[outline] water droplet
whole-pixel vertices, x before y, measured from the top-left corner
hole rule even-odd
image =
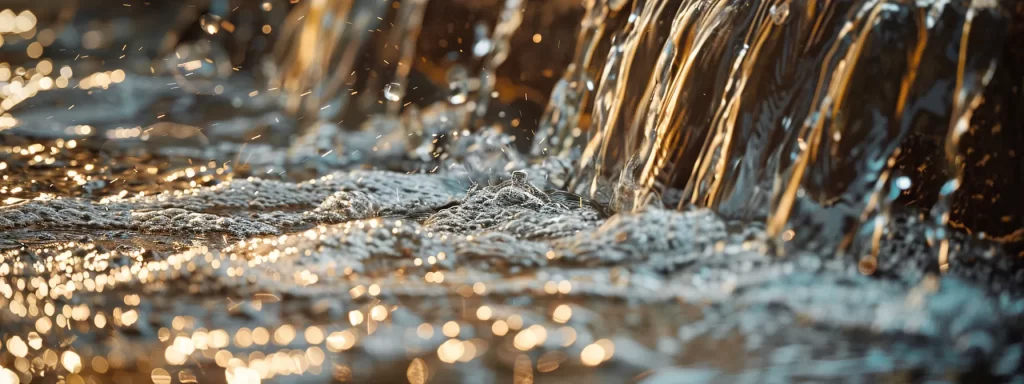
[[[473,52],[476,57],[482,57],[486,55],[491,49],[492,45],[490,39],[484,39],[479,41],[474,45]]]
[[[215,14],[207,13],[202,16],[200,20],[200,24],[202,29],[206,32],[211,35],[217,34],[219,32],[220,28],[221,17]]]
[[[401,101],[403,96],[403,92],[400,84],[396,83],[390,83],[385,86],[384,91],[384,95],[386,99],[390,101],[397,102]]]
[[[467,70],[461,66],[454,66],[448,71],[447,78],[450,93],[449,98],[449,102],[455,105],[461,105],[467,101],[469,92],[469,75]]]
[[[203,39],[179,45],[174,52],[163,58],[163,65],[172,74],[179,85],[190,92],[208,94],[214,93],[215,86],[220,84],[209,81],[226,79],[233,73],[229,54],[225,48],[206,39]]]
[[[940,196],[948,196],[953,194],[959,187],[959,180],[953,179],[946,181],[942,186],[940,190]]]
[[[896,179],[896,186],[901,190],[906,190],[910,188],[912,184],[912,182],[910,178],[906,176],[902,176]]]
[[[473,53],[475,57],[484,57],[491,51],[493,44],[489,36],[490,35],[489,28],[486,24],[478,23],[474,27],[474,38],[476,42],[473,46]]]

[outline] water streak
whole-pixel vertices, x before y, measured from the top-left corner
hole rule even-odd
[[[496,83],[497,69],[507,58],[510,53],[510,40],[513,34],[521,25],[523,18],[523,13],[525,4],[523,0],[506,0],[489,42],[480,76],[480,88],[478,92],[478,101],[475,107],[476,118],[481,119],[485,116],[492,97],[491,93]]]
[[[605,24],[610,8],[607,0],[587,0],[580,33],[577,39],[574,61],[566,68],[561,79],[556,84],[541,120],[538,132],[533,141],[532,152],[536,155],[548,153],[549,147],[563,145],[573,128],[577,128],[588,90],[587,86],[590,82],[586,71],[593,65],[592,61],[605,30]]]
[[[271,81],[271,88],[279,88],[284,91],[286,108],[294,112],[313,115],[336,115],[342,110],[348,95],[344,89],[353,74],[353,68],[370,33],[380,21],[388,3],[380,1],[362,1],[344,0],[332,1],[316,0],[302,3],[289,14],[283,26],[279,42],[275,48],[276,69],[271,72],[279,75]]]
[[[884,213],[890,183],[896,155],[909,135],[936,136],[930,127],[941,119],[949,122],[945,150],[953,171],[933,213],[940,258],[944,258],[942,234],[948,220],[949,199],[963,175],[959,137],[970,128],[972,112],[982,103],[1008,29],[1007,11],[994,1],[915,2],[868,0],[854,1],[719,1],[705,2],[636,1],[629,21],[616,33],[594,96],[592,137],[581,154],[580,169],[591,178],[577,181],[577,186],[596,196],[604,179],[636,192],[627,208],[639,208],[658,194],[677,189],[683,197],[679,204],[711,207],[728,217],[765,221],[781,252],[790,247],[843,251],[861,223]],[[568,87],[589,69],[570,67],[554,92],[538,139],[572,136],[577,125],[580,87]],[[585,25],[581,38],[596,33]],[[581,39],[582,52],[588,52],[587,40]]]
[[[967,10],[960,37],[956,71],[956,84],[953,95],[952,115],[944,147],[952,176],[940,189],[939,199],[931,212],[935,227],[928,232],[929,241],[937,242],[937,255],[940,271],[946,272],[949,267],[950,242],[946,232],[950,214],[952,196],[958,190],[963,179],[964,154],[960,147],[960,140],[970,127],[972,115],[982,102],[983,92],[994,75],[996,63],[995,58],[998,52],[985,51],[997,45],[991,44],[1002,40],[1002,35],[993,33],[1005,20],[1000,18],[986,19],[997,5],[994,1],[976,0],[971,2],[971,7]],[[975,23],[979,16],[989,28],[974,29]]]
[[[1010,26],[1011,10],[993,0],[925,1],[866,0],[846,1],[779,0],[746,1],[588,0],[572,62],[555,85],[531,145],[533,155],[567,155],[579,163],[569,188],[610,202],[618,210],[633,210],[654,202],[670,201],[678,206],[710,207],[728,218],[764,221],[779,254],[795,247],[843,254],[855,248],[865,227],[871,227],[870,243],[876,248],[895,197],[890,196],[896,175],[917,187],[938,176],[946,182],[923,201],[935,200],[929,237],[943,266],[949,262],[946,234],[953,199],[963,181],[965,150],[960,138],[971,129],[974,111],[983,104]],[[295,35],[300,47],[318,36],[331,37],[325,53],[298,48],[283,72],[282,85],[291,95],[309,87],[313,93],[307,112],[346,95],[337,89],[347,80],[367,31],[385,12],[381,4],[344,1],[327,4],[321,1],[304,6],[305,24],[286,26],[285,36]],[[513,37],[522,23],[525,1],[505,0],[490,34],[486,25],[477,22],[471,62],[448,66],[448,100],[434,148],[446,133],[483,128],[494,93],[498,69],[509,56]],[[388,111],[394,118],[401,109],[414,48],[427,0],[404,3],[385,48],[394,45],[400,57],[395,65],[387,60],[393,81],[383,87]],[[949,166],[914,174],[896,170],[911,167],[915,144],[940,140]],[[310,25],[313,16],[338,22]]]
[[[422,24],[428,0],[413,0],[403,3],[398,15],[397,22],[389,40],[398,50],[398,60],[396,66],[394,79],[389,85],[390,95],[386,95],[387,103],[387,113],[395,118],[401,110],[409,75],[412,68],[415,55],[415,46]]]

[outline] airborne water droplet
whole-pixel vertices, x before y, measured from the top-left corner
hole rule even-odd
[[[476,42],[473,46],[473,51],[474,56],[480,58],[486,56],[491,51],[493,44],[489,37],[490,34],[488,26],[482,23],[477,23],[474,28],[474,34]]]
[[[467,101],[469,92],[469,75],[466,69],[461,66],[454,66],[447,72],[447,80],[450,93],[448,101],[455,105],[461,105]]]
[[[482,57],[486,55],[491,49],[491,41],[488,39],[484,39],[479,41],[474,45],[473,52],[476,57]]]
[[[401,85],[397,83],[390,83],[385,86],[384,91],[385,98],[390,101],[396,102],[401,101],[402,97],[402,92]]]
[[[896,186],[901,190],[906,190],[910,188],[912,184],[910,177],[902,176],[896,179]]]
[[[219,32],[220,28],[221,17],[215,14],[207,13],[202,16],[200,20],[200,24],[202,29],[206,32],[211,35],[217,34]]]

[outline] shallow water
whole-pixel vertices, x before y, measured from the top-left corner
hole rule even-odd
[[[762,209],[775,209],[735,191],[694,204],[660,204],[688,200],[695,189],[669,183],[654,185],[619,172],[628,156],[586,160],[586,145],[563,153],[531,152],[526,133],[558,116],[551,137],[575,137],[565,119],[585,121],[598,148],[635,120],[654,128],[694,116],[640,113],[668,99],[615,95],[667,91],[656,82],[681,75],[659,62],[670,53],[660,35],[709,31],[686,23],[733,23],[748,11],[750,30],[802,31],[814,11],[792,1],[740,6],[729,2],[587,1],[580,7],[560,3],[435,1],[394,3],[331,2],[321,9],[270,2],[232,10],[223,2],[114,7],[81,2],[81,15],[62,20],[44,5],[32,14],[32,34],[1,29],[9,74],[2,87],[12,122],[0,131],[0,383],[211,382],[643,382],[821,382],[1024,381],[1024,267],[1007,239],[956,230],[920,211],[934,204],[898,204],[912,194],[896,165],[874,173],[866,188],[854,188],[852,243],[836,248],[836,236],[798,220],[778,234],[771,221],[728,208],[729,198]],[[558,60],[577,62],[563,77],[539,75],[520,51],[578,33],[580,47]],[[383,43],[382,65],[340,61],[310,47],[358,48],[364,39]],[[951,17],[959,12],[917,14],[909,4],[864,4],[894,17]],[[49,30],[57,36],[37,61],[28,47]],[[949,175],[923,172],[913,174],[913,189]],[[291,45],[273,52],[273,42],[312,38],[322,46]],[[301,24],[318,13],[338,15],[338,24]],[[789,58],[784,37],[778,54],[761,53],[762,60]],[[353,17],[380,28],[354,34]],[[734,99],[772,104],[771,98],[734,93]],[[263,57],[279,72],[252,69]],[[817,241],[792,241],[798,233],[817,235]],[[728,27],[721,40],[748,32]],[[651,146],[651,153],[672,154],[664,144]],[[343,75],[366,64],[355,80]],[[867,89],[850,96],[871,99]]]

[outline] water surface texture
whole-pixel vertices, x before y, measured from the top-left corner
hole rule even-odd
[[[448,0],[274,0],[100,1],[12,0],[0,5],[0,383],[583,383],[1024,382],[1024,114],[1024,3],[1014,1]]]

